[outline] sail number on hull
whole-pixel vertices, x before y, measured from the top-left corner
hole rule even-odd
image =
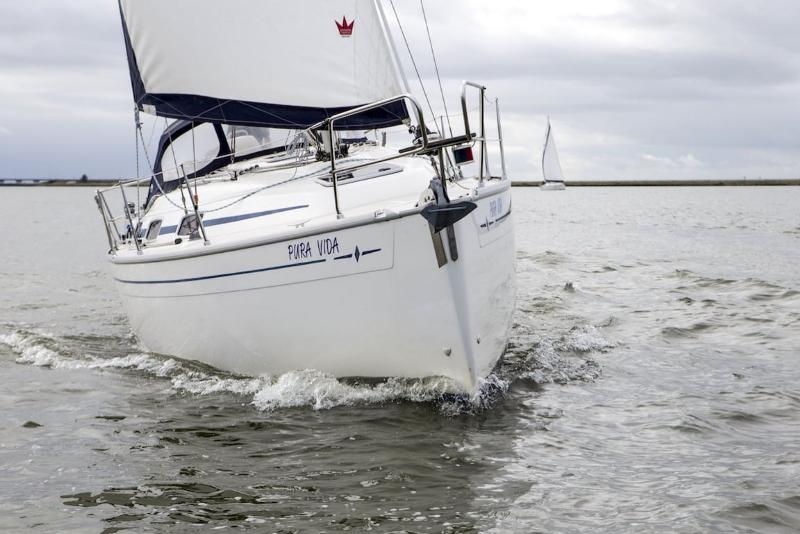
[[[503,215],[503,209],[504,203],[502,197],[498,197],[498,198],[491,200],[489,205],[490,211],[490,217],[497,218]]]

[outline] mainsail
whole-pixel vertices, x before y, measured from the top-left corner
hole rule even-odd
[[[547,130],[542,158],[542,169],[545,182],[564,182],[563,174],[557,151],[552,129],[549,118],[548,117]]]
[[[140,110],[161,116],[184,120],[295,129],[307,127],[337,113],[409,91],[378,0],[119,0],[135,103]],[[408,116],[404,104],[392,104],[337,123],[337,128],[366,129],[398,125]]]

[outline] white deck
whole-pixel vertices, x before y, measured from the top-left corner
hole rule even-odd
[[[331,163],[314,161],[291,168],[281,168],[286,162],[270,165],[269,158],[261,158],[242,164],[234,164],[210,177],[198,180],[199,211],[203,214],[206,235],[212,246],[288,235],[299,229],[311,229],[337,222],[333,191],[329,181]],[[404,157],[388,163],[382,163],[360,170],[353,180],[339,178],[338,188],[340,207],[345,220],[355,220],[375,216],[377,211],[400,213],[417,207],[421,196],[436,173],[425,157]],[[162,233],[154,240],[143,240],[142,254],[137,254],[134,247],[119,250],[114,261],[123,261],[132,254],[136,256],[135,261],[147,261],[176,253],[178,249],[194,248],[204,245],[201,240],[190,240],[184,236],[181,244],[176,245],[177,229],[185,214],[182,208],[185,197],[187,211],[192,212],[191,200],[184,188],[183,195],[177,190],[158,198],[142,220],[142,228],[146,230],[152,221],[162,219]],[[354,149],[349,158],[336,161],[340,168],[352,163],[384,157],[395,152],[376,147]],[[451,188],[451,198],[469,194],[478,183],[473,180],[464,180],[463,184]],[[388,168],[393,169],[389,174],[360,180],[358,174],[367,175]],[[231,180],[233,172],[257,166],[254,170],[241,173],[235,181]],[[214,221],[253,216],[219,224]],[[170,227],[177,227],[173,232],[163,232]]]

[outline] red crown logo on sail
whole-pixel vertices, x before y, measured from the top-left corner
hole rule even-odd
[[[344,15],[342,21],[342,22],[335,21],[339,32],[342,37],[349,37],[352,35],[354,26],[354,20],[349,23]]]

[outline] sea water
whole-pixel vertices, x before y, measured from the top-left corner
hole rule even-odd
[[[449,397],[442,379],[394,380],[378,384],[341,381],[309,369],[278,376],[238,377],[177,359],[142,352],[128,326],[106,269],[104,233],[89,190],[81,188],[1,188],[0,201],[0,530],[4,532],[195,532],[198,528],[260,532],[796,532],[800,527],[800,187],[684,188],[573,188],[562,192],[514,189],[519,290],[513,331],[506,357],[474,400]]]

